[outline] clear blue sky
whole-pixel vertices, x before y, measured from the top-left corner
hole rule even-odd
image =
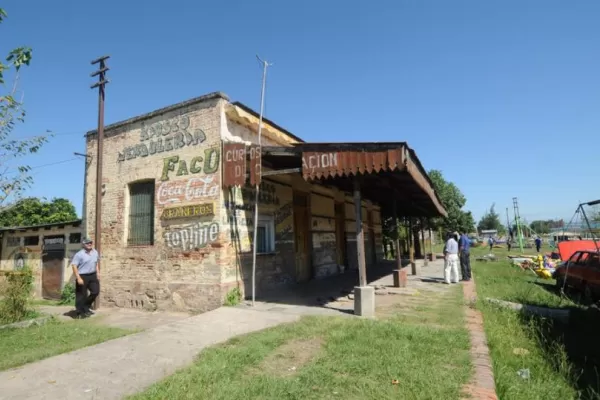
[[[255,53],[273,63],[268,76],[266,116],[308,141],[407,141],[427,169],[439,169],[464,192],[477,220],[493,202],[502,216],[516,195],[520,200],[521,215],[529,219],[571,217],[578,202],[599,198],[598,182],[600,137],[600,2],[593,0],[570,2],[553,0],[507,1],[311,1],[292,2],[282,1],[115,1],[87,2],[74,0],[55,2],[22,0],[3,3],[10,16],[0,27],[0,55],[20,44],[34,48],[33,64],[20,75],[28,113],[26,124],[19,126],[17,133],[26,137],[50,129],[58,135],[29,164],[36,166],[72,159],[74,151],[84,152],[83,133],[97,126],[97,93],[89,89],[93,68],[88,61],[104,54],[111,54],[105,123],[111,123],[216,90],[258,110],[261,72]],[[34,169],[36,182],[29,195],[70,198],[81,210],[83,179],[83,159]]]

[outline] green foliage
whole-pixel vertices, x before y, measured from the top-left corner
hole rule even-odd
[[[478,230],[497,230],[499,234],[504,234],[506,231],[506,227],[501,223],[499,214],[495,210],[495,204],[493,204],[488,211],[487,209],[480,221],[478,225]]]
[[[18,76],[21,67],[30,65],[32,57],[32,50],[28,47],[17,47],[9,52],[4,61],[0,61],[0,85],[5,85],[5,77],[7,72],[14,71],[14,85],[4,94],[0,92],[0,163],[4,168],[0,173],[0,208],[9,199],[18,198],[33,182],[30,172],[30,166],[17,163],[17,164],[10,163],[11,159],[18,159],[30,154],[37,153],[43,144],[47,142],[49,135],[45,134],[26,138],[17,138],[12,132],[18,122],[24,122],[25,112],[22,106],[22,102],[16,99]],[[0,24],[7,16],[6,10],[0,8]]]
[[[532,221],[529,227],[535,232],[539,234],[545,234],[549,233],[552,228],[560,228],[564,226],[564,220],[555,220],[549,219],[551,220],[538,220]]]
[[[241,301],[242,295],[240,290],[238,287],[234,287],[236,288],[233,288],[227,293],[224,304],[226,306],[233,306],[238,305]]]
[[[460,190],[454,183],[446,181],[441,171],[437,170],[431,170],[428,174],[433,184],[433,186],[448,214],[447,218],[437,218],[431,221],[431,228],[435,230],[449,231],[472,232],[475,225],[474,219],[470,211],[462,210],[466,203],[466,198]]]
[[[68,199],[58,198],[53,198],[49,203],[43,199],[35,198],[27,198],[17,202],[11,206],[0,212],[0,227],[30,226],[51,223],[55,223],[72,221],[78,219],[75,207]]]
[[[3,298],[0,303],[0,323],[4,324],[8,324],[26,319],[34,314],[30,307],[33,281],[33,275],[30,267],[26,267],[19,271],[11,271],[4,274],[7,282],[4,288]]]
[[[59,302],[60,305],[69,305],[74,304],[75,300],[75,286],[74,284],[69,282],[64,287],[61,293],[61,298]]]

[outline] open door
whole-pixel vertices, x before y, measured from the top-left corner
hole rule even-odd
[[[345,218],[345,204],[342,202],[335,202],[335,219],[336,223],[335,227],[336,235],[336,251],[337,261],[338,265],[342,265],[347,267],[347,255],[346,248],[347,248],[345,227],[346,223]]]
[[[310,256],[310,220],[309,199],[307,194],[303,193],[294,192],[294,206],[293,210],[294,222],[295,262],[296,260],[296,278],[297,282],[304,282],[312,279]]]
[[[60,299],[61,295],[64,269],[65,249],[64,235],[58,235],[56,236],[48,236],[44,237],[42,253],[42,297],[48,299]]]

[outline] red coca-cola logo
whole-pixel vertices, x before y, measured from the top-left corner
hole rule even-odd
[[[209,176],[191,178],[183,180],[162,182],[157,190],[156,197],[158,205],[166,205],[175,204],[218,197],[220,187],[215,175],[207,175]]]

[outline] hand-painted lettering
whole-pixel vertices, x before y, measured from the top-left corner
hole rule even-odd
[[[204,157],[200,156],[193,157],[189,163],[189,169],[188,166],[188,162],[178,156],[173,156],[163,159],[163,167],[161,175],[161,181],[168,181],[170,178],[170,172],[176,171],[176,176],[186,176],[192,174],[200,174],[203,170],[205,174],[213,174],[218,171],[220,154],[219,149],[215,148],[209,148],[204,150]],[[203,162],[202,166],[199,165]]]

